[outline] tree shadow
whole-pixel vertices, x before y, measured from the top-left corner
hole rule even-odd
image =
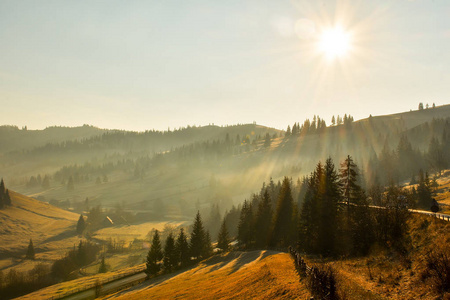
[[[258,261],[263,259],[271,255],[278,253],[279,252],[274,251],[264,250],[257,250],[255,251],[247,252],[243,252],[234,262],[229,273],[229,274],[233,274],[234,273],[246,265],[250,263]]]
[[[75,236],[77,235],[76,231],[72,229],[69,229],[49,238],[48,238],[40,243],[40,245],[50,242],[58,241]]]

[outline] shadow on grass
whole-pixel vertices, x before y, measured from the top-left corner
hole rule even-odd
[[[50,242],[59,241],[68,238],[73,237],[77,235],[76,231],[73,229],[69,229],[57,235],[51,237],[41,242],[40,245],[46,244],[46,243]]]

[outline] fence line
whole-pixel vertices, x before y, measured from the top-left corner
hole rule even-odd
[[[301,256],[294,248],[290,246],[288,250],[294,261],[295,266],[298,273],[301,277],[305,277],[309,279],[309,287],[312,293],[320,299],[327,299],[332,300],[337,299],[336,288],[336,280],[332,269],[323,270],[318,267],[314,266],[308,266],[308,265]]]

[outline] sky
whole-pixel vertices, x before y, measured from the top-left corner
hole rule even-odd
[[[103,128],[143,131],[149,129],[164,130],[192,125],[256,123],[281,129],[319,114],[329,125],[332,115],[351,114],[356,119],[417,109],[419,102],[441,105],[450,103],[450,0],[309,1],[260,0],[116,1],[50,1],[0,1],[0,124],[26,126],[30,129],[42,129],[49,126],[77,126],[88,124]],[[345,55],[330,59],[318,47],[323,32],[337,26],[349,37],[349,49]]]

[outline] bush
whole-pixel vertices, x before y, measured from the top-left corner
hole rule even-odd
[[[436,290],[436,292],[441,293],[450,292],[450,248],[442,243],[438,245],[437,244],[436,248],[429,252],[425,257],[425,268],[422,274],[422,278],[425,279],[429,278],[433,282],[433,286]]]

